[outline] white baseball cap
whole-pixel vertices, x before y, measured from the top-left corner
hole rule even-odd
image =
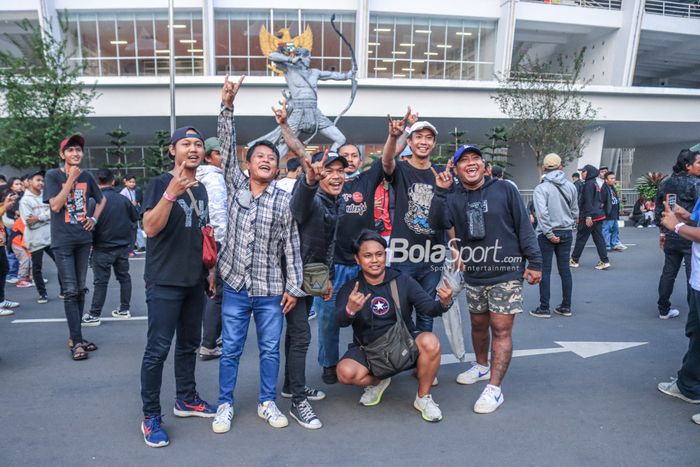
[[[438,132],[436,129],[430,122],[426,121],[418,121],[411,126],[409,130],[409,136],[413,133],[420,130],[425,129],[427,129],[433,132],[434,136],[438,136]]]

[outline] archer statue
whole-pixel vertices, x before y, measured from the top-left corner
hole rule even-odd
[[[273,64],[268,67],[278,74],[284,74],[287,86],[283,92],[288,114],[288,124],[297,137],[305,136],[304,143],[308,144],[315,135],[319,133],[333,141],[331,151],[335,151],[346,142],[346,138],[336,125],[339,119],[351,106],[356,92],[357,85],[355,77],[357,69],[353,48],[335,26],[333,14],[331,21],[332,27],[350,49],[352,60],[352,70],[347,73],[324,71],[310,67],[313,36],[308,24],[304,33],[292,40],[288,29],[280,29],[278,36],[270,35],[262,25],[260,33],[260,43],[262,51]],[[351,100],[343,111],[332,121],[323,114],[318,107],[318,98],[317,93],[318,81],[331,80],[343,81],[348,79],[352,81]],[[286,154],[287,148],[278,127],[271,132],[248,143],[248,147],[258,141],[267,140],[276,144],[281,156]]]

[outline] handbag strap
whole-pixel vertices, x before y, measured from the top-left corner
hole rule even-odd
[[[396,279],[394,279],[389,283],[392,297],[396,309],[397,319],[397,320],[402,319],[400,304],[398,291],[397,286]]]
[[[196,214],[199,219],[201,224],[199,225],[205,225],[205,219],[202,218],[201,211],[199,210],[197,201],[194,196],[191,190],[188,188],[186,191],[191,201],[191,204]]]

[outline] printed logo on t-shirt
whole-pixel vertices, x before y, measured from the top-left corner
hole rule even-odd
[[[488,210],[488,200],[482,200],[484,201],[480,201],[472,202],[468,203],[468,208],[471,209],[477,210],[481,205],[482,212],[487,214]]]
[[[386,315],[389,311],[389,303],[385,298],[381,297],[374,297],[371,302],[371,310],[374,314],[378,316],[382,316]]]
[[[363,202],[364,198],[363,194],[360,192],[355,192],[352,194],[352,198],[355,203],[359,203]]]
[[[364,200],[364,196],[359,192],[353,194],[347,193],[343,193],[341,196],[341,200],[340,212],[344,212],[346,214],[352,214],[362,216],[367,210],[367,204]],[[359,194],[361,198],[360,201],[355,201],[355,195]]]
[[[65,223],[76,224],[86,219],[87,215],[87,201],[86,196],[88,187],[86,182],[76,182],[72,190],[70,191],[66,200],[65,209],[65,216],[64,214]]]
[[[436,232],[429,227],[428,217],[431,203],[434,193],[432,185],[421,183],[415,183],[408,189],[408,206],[407,211],[404,217],[404,221],[409,229],[417,234],[424,235],[431,235]]]
[[[187,228],[192,227],[193,223],[193,216],[196,217],[196,213],[192,206],[187,204],[185,200],[181,199],[177,199],[177,203],[182,209],[185,214],[185,227]],[[197,200],[199,210],[203,218],[206,219],[207,213],[207,208],[205,208],[203,200]],[[203,228],[203,225],[199,226]]]

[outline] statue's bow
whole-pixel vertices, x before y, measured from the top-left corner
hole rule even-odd
[[[335,14],[333,14],[330,21],[333,29],[338,35],[349,50],[352,62],[352,67],[353,75],[351,79],[351,93],[349,102],[346,106],[336,117],[334,121],[335,126],[339,120],[349,109],[352,105],[357,91],[357,82],[356,75],[358,70],[356,56],[352,45],[341,32],[340,32],[335,23]]]

